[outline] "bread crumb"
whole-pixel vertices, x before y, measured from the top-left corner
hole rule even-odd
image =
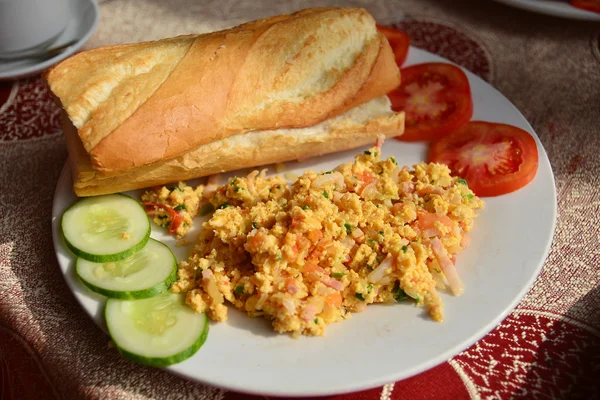
[[[293,181],[297,180],[298,176],[296,173],[290,172],[286,172],[284,175],[285,179],[289,181]]]
[[[274,169],[276,173],[280,173],[284,171],[285,171],[286,167],[284,163],[277,163],[274,165]]]
[[[179,247],[186,246],[190,244],[191,244],[191,242],[187,240],[183,239],[176,241],[176,246]]]

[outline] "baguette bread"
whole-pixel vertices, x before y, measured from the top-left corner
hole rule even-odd
[[[77,134],[77,130],[67,116],[63,114],[64,131],[70,156],[70,163],[75,193],[80,197],[112,193],[142,188],[195,178],[222,172],[293,160],[345,150],[373,143],[377,135],[398,136],[404,131],[404,113],[392,113],[390,101],[385,95],[353,108],[342,114],[309,127],[301,128],[286,128],[235,135],[203,145],[185,154],[166,160],[147,165],[119,175],[104,176],[93,169],[90,158]]]
[[[245,167],[277,161],[283,161],[299,155],[324,153],[362,145],[365,137],[373,138],[375,127],[401,134],[400,116],[368,119],[365,127],[348,122],[350,129],[327,125],[328,140],[342,142],[333,144],[317,135],[314,140],[294,129],[309,127],[340,115],[357,106],[384,95],[400,85],[400,74],[391,49],[385,37],[377,32],[374,19],[365,10],[357,8],[319,8],[250,22],[228,30],[201,35],[191,35],[151,42],[103,47],[80,53],[60,63],[45,74],[49,87],[61,104],[70,122],[70,150],[78,146],[76,170],[94,177],[86,181],[79,175],[75,182],[78,195],[93,194],[160,183],[172,173],[173,180],[205,175],[233,167]],[[236,147],[246,146],[252,157]]]

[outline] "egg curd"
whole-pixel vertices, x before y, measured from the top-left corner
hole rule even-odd
[[[184,182],[180,182],[171,189],[165,186],[146,191],[141,197],[142,203],[148,215],[152,218],[154,223],[168,230],[168,233],[175,235],[179,239],[184,238],[192,227],[193,219],[198,213],[205,187],[201,184],[195,188],[190,187]]]
[[[410,301],[424,308],[435,321],[443,320],[443,304],[437,290],[448,288],[456,296],[464,289],[455,267],[455,256],[469,245],[469,235],[476,212],[485,205],[468,187],[464,180],[452,176],[446,165],[421,163],[412,167],[399,167],[394,157],[380,160],[382,140],[359,156],[352,162],[324,172],[307,171],[291,185],[282,177],[266,177],[265,171],[254,171],[246,177],[233,177],[209,198],[216,211],[204,225],[189,260],[180,262],[177,281],[170,287],[174,293],[187,292],[186,301],[196,312],[206,312],[213,321],[226,321],[229,304],[252,316],[267,318],[277,332],[298,335],[324,335],[326,325],[351,317],[351,313],[364,311],[368,304]]]

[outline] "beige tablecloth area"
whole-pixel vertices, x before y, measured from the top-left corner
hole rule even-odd
[[[280,1],[105,0],[100,3],[101,15],[99,27],[85,47],[146,40],[189,33],[201,33],[225,28],[254,19],[316,6],[362,6],[372,13],[381,25],[397,23],[410,34],[413,45],[441,55],[473,71],[494,86],[521,111],[534,128],[546,149],[555,175],[558,198],[558,221],[550,254],[534,286],[504,322],[483,339],[444,364],[415,377],[380,388],[336,398],[364,399],[489,398],[599,398],[600,354],[600,70],[600,23],[576,21],[535,14],[487,0],[453,0]],[[52,244],[51,215],[54,188],[67,157],[56,106],[38,76],[21,81],[0,83],[0,213],[0,375],[5,383],[0,396],[17,399],[57,398],[116,399],[239,399],[248,397],[205,386],[156,369],[137,365],[121,358],[108,344],[108,337],[93,323],[72,296],[60,272]],[[446,382],[444,391],[435,382]]]

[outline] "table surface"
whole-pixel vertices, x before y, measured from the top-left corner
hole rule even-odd
[[[192,0],[103,0],[99,27],[85,47],[153,39],[193,32],[201,33],[229,27],[248,20],[316,6],[339,5],[363,6],[382,24],[398,23],[409,33],[413,45],[441,55],[469,69],[493,85],[517,106],[536,130],[548,154],[555,176],[558,195],[558,221],[551,251],[534,286],[503,323],[470,348],[437,367],[412,378],[367,391],[332,398],[364,399],[495,398],[600,398],[600,155],[600,24],[539,15],[485,0],[439,0],[291,1],[285,2],[221,0],[200,2]],[[52,244],[50,218],[55,185],[68,154],[60,131],[59,111],[39,77],[25,80],[0,83],[0,211],[0,371],[0,398],[29,399],[113,398],[124,399],[250,399],[254,397],[203,386],[157,369],[140,366],[122,359],[108,344],[108,337],[92,323],[70,293],[59,271]]]

